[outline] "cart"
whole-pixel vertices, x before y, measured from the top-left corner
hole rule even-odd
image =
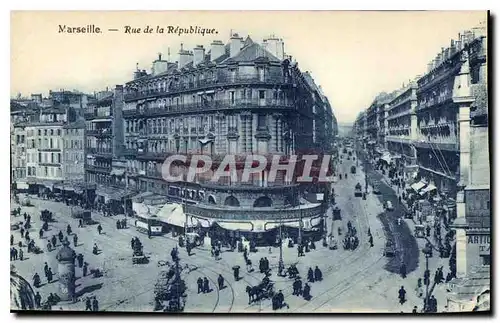
[[[360,183],[357,183],[356,187],[355,185],[355,189],[354,196],[357,197],[362,197],[362,188]]]
[[[415,229],[414,234],[416,238],[425,238],[426,236],[425,230],[425,226],[423,225],[415,225]]]
[[[395,255],[395,248],[392,242],[388,241],[385,246],[383,253],[383,256],[388,257],[394,257]]]

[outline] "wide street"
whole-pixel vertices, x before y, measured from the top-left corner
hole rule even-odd
[[[351,222],[357,230],[361,242],[355,251],[343,250],[340,236],[338,250],[330,250],[322,246],[321,242],[316,243],[316,250],[306,253],[306,257],[297,257],[296,248],[282,247],[285,266],[295,263],[305,283],[308,268],[318,266],[323,272],[324,281],[310,284],[312,299],[307,301],[300,297],[292,295],[292,280],[276,276],[280,248],[260,248],[258,252],[249,254],[256,269],[260,258],[267,257],[273,270],[271,278],[277,290],[282,290],[289,308],[282,308],[279,312],[310,312],[373,311],[410,312],[414,305],[421,306],[422,301],[413,292],[419,272],[414,271],[418,266],[418,246],[405,222],[397,226],[396,216],[402,212],[390,187],[382,183],[380,196],[368,193],[366,200],[354,196],[354,186],[359,182],[364,187],[365,176],[360,166],[355,174],[351,174],[334,184],[337,204],[341,210],[342,220],[332,222],[331,209],[328,210],[327,228],[338,238],[337,229],[341,225],[343,233],[347,231],[347,220]],[[57,283],[46,284],[43,272],[43,263],[47,262],[57,277],[56,251],[46,252],[46,238],[38,240],[38,232],[41,224],[39,218],[40,211],[46,208],[54,212],[57,221],[51,224],[47,235],[51,236],[61,231],[65,234],[68,223],[80,239],[75,251],[83,254],[90,268],[99,268],[103,273],[102,278],[82,277],[82,270],[77,268],[77,294],[80,300],[73,304],[56,305],[54,309],[83,310],[85,297],[96,295],[100,311],[151,311],[153,307],[153,290],[158,273],[166,268],[158,266],[158,260],[171,261],[170,250],[177,245],[177,240],[169,236],[148,238],[129,224],[129,229],[116,230],[116,220],[121,217],[104,217],[97,214],[92,215],[103,226],[103,233],[99,236],[95,225],[78,228],[78,221],[70,217],[70,208],[63,204],[51,201],[32,199],[33,207],[23,207],[21,211],[31,213],[34,224],[29,233],[43,250],[43,254],[36,255],[25,252],[25,261],[12,261],[18,272],[31,282],[35,272],[39,273],[44,285],[38,289],[44,301],[50,292],[57,292]],[[222,252],[222,259],[216,261],[206,246],[195,249],[190,256],[180,247],[181,266],[189,265],[190,271],[185,275],[188,289],[185,312],[263,312],[272,311],[270,299],[249,305],[245,287],[259,284],[264,276],[258,270],[247,273],[242,253],[232,252]],[[133,236],[139,237],[150,260],[148,264],[132,265],[130,241]],[[393,237],[398,250],[394,258],[383,257],[383,250],[386,240]],[[197,294],[197,277],[207,277],[213,290],[208,294]],[[406,287],[408,301],[401,306],[398,302],[398,291],[401,285]],[[404,280],[399,276],[399,266],[403,258],[408,268],[408,278]],[[396,209],[391,212],[384,212],[381,201],[391,199]],[[356,162],[344,160],[339,169],[341,173],[346,174]],[[239,265],[242,278],[236,282],[231,267]],[[218,290],[216,281],[219,274],[224,277],[226,288]],[[368,240],[368,228],[374,237],[374,246],[370,247]],[[91,254],[94,243],[103,251],[97,255]],[[368,170],[369,177],[377,178],[378,173]],[[13,232],[16,245],[20,237],[19,232]],[[23,219],[19,217],[11,219],[12,223]]]

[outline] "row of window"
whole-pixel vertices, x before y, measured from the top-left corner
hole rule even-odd
[[[43,176],[48,177],[61,178],[62,176],[62,171],[60,167],[54,167],[48,166],[38,167],[31,166],[27,167],[27,176]]]

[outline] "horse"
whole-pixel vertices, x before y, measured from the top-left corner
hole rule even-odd
[[[249,304],[250,304],[255,301],[259,300],[261,292],[260,288],[257,286],[247,286],[246,289],[249,299]]]

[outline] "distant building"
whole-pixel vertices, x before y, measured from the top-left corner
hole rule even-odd
[[[85,178],[85,170],[84,166],[85,162],[85,123],[81,120],[71,123],[69,123],[63,126],[63,139],[64,143],[63,152],[63,180],[66,182],[84,182]]]

